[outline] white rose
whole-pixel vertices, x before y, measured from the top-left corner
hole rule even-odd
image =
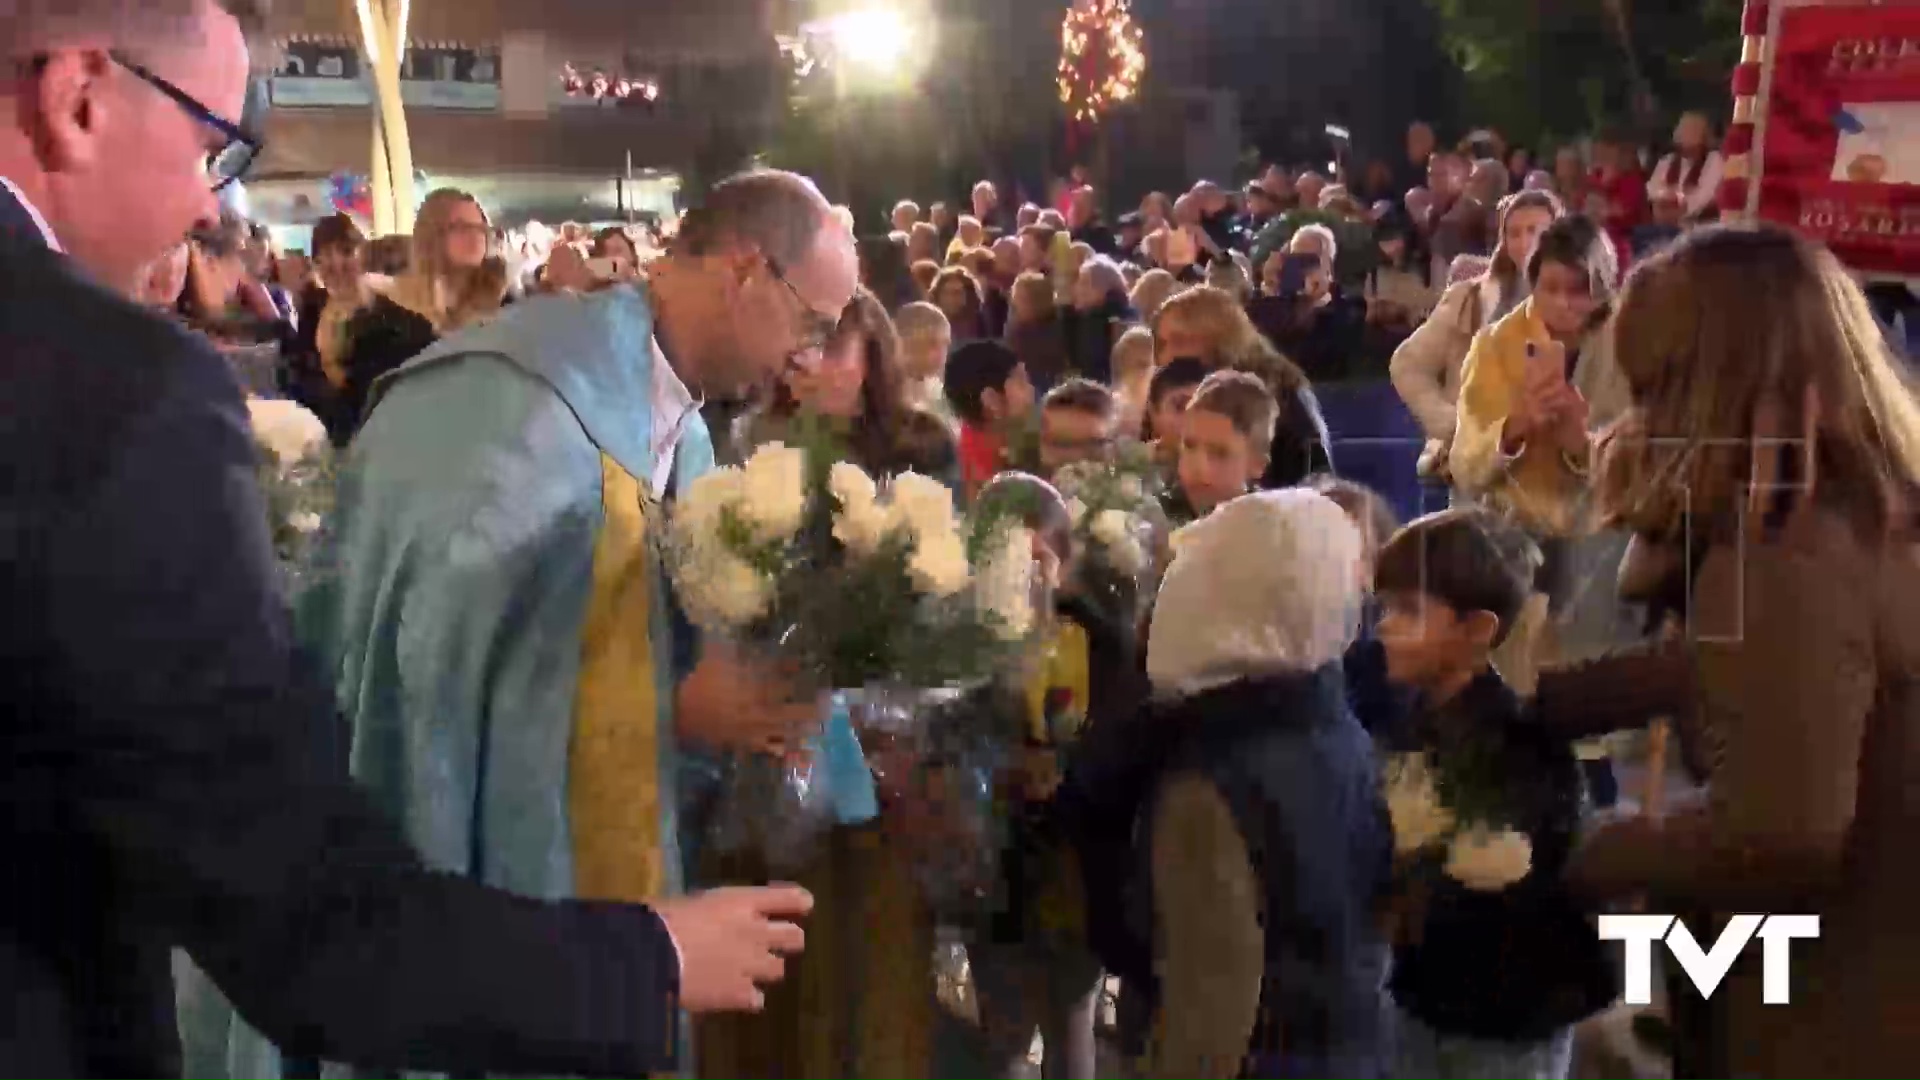
[[[807,504],[805,478],[805,451],[770,442],[757,450],[745,465],[742,512],[761,539],[780,540],[792,537],[803,521]]]
[[[1089,509],[1085,502],[1077,498],[1071,498],[1067,504],[1067,508],[1072,526],[1076,528],[1080,527],[1086,519]]]
[[[884,511],[873,503],[848,507],[834,516],[833,535],[848,551],[857,556],[867,556],[877,550],[889,531],[889,521]]]
[[[957,525],[951,491],[937,480],[915,472],[905,472],[893,478],[888,487],[890,521],[892,526],[910,528],[917,539],[924,540],[930,536],[955,532]]]
[[[1531,867],[1531,843],[1525,835],[1510,828],[1493,831],[1484,826],[1475,826],[1456,835],[1450,845],[1444,873],[1473,891],[1497,891],[1518,882],[1527,875]]]
[[[908,570],[917,588],[936,597],[951,597],[967,585],[971,575],[964,542],[952,531],[921,537],[908,563]]]
[[[1007,529],[998,550],[983,569],[979,586],[979,600],[983,607],[998,618],[1001,636],[1010,640],[1021,638],[1031,632],[1034,623],[1032,574],[1034,568],[1032,531],[1023,526]]]
[[[1384,794],[1394,835],[1395,854],[1407,854],[1430,846],[1445,837],[1455,826],[1453,815],[1440,801],[1430,772],[1420,755],[1407,755],[1391,764],[1387,770]]]
[[[1147,558],[1144,547],[1136,540],[1130,537],[1123,542],[1107,548],[1108,558],[1113,567],[1123,574],[1136,577],[1145,570]]]
[[[744,493],[744,475],[738,467],[720,467],[705,473],[688,485],[672,506],[672,526],[677,539],[683,546],[711,542],[718,532],[722,516],[727,509],[738,504]]]
[[[1115,508],[1102,511],[1094,516],[1090,529],[1091,534],[1096,541],[1109,548],[1116,547],[1131,539],[1131,517],[1123,510]]]
[[[313,413],[295,402],[275,399],[249,398],[247,402],[250,425],[255,439],[273,453],[280,468],[290,467],[325,446],[328,438],[325,427]]]
[[[702,562],[689,604],[726,626],[740,626],[765,613],[772,596],[772,582],[744,560],[722,552],[716,552]]]
[[[1145,497],[1145,485],[1137,475],[1127,474],[1120,479],[1118,489],[1121,496],[1126,500],[1137,502]]]
[[[290,513],[287,524],[298,533],[309,534],[318,531],[322,524],[322,520],[319,514],[308,511]]]
[[[877,501],[877,489],[874,481],[862,468],[849,462],[837,462],[830,468],[827,482],[828,490],[843,510],[850,511],[871,506]]]

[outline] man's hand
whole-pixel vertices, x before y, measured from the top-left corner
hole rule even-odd
[[[675,705],[675,724],[682,737],[714,749],[776,753],[795,742],[820,721],[821,709],[812,695],[803,696],[794,678],[765,662],[755,662],[724,642],[709,641],[697,666],[679,685]]]
[[[805,931],[793,920],[812,911],[813,896],[795,884],[760,887],[728,887],[686,897],[662,900],[651,905],[671,935],[680,955],[680,1006],[689,1012],[758,1011],[765,1002],[760,986],[778,981],[785,976],[785,956],[797,955],[804,949]]]

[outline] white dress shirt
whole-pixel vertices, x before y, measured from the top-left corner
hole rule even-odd
[[[652,475],[648,478],[655,496],[664,495],[672,476],[677,447],[692,417],[697,414],[700,405],[666,359],[657,338],[649,339],[652,352],[652,423],[650,445],[653,457]]]
[[[0,184],[26,212],[39,230],[48,247],[53,251],[64,253],[64,250],[50,225],[38,209],[17,185],[5,176],[0,176]]]

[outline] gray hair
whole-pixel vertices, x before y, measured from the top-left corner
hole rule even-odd
[[[105,36],[116,43],[168,43],[197,37],[200,17],[206,4],[235,18],[252,47],[264,30],[272,0],[0,0],[0,49],[12,54],[56,48],[73,42]]]
[[[688,210],[680,226],[675,249],[687,255],[708,255],[730,244],[749,244],[784,268],[796,266],[809,256],[832,211],[812,182],[797,174],[774,170],[755,170],[731,176],[710,188],[698,206]]]
[[[1322,247],[1325,258],[1330,265],[1337,259],[1338,243],[1335,233],[1328,227],[1322,224],[1314,223],[1300,227],[1289,240],[1285,250],[1291,253],[1298,253],[1302,240],[1313,239]]]

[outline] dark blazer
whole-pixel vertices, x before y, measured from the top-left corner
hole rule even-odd
[[[163,1076],[179,1070],[168,949],[184,948],[250,1022],[289,1053],[394,1068],[638,1076],[671,1067],[678,966],[665,926],[644,907],[534,903],[427,870],[348,780],[330,695],[302,676],[273,566],[247,411],[222,357],[197,337],[109,292],[47,247],[0,188],[0,346],[8,388],[0,398],[0,735],[0,856],[10,871],[0,894],[0,993],[10,1004],[0,1035],[0,1076]]]

